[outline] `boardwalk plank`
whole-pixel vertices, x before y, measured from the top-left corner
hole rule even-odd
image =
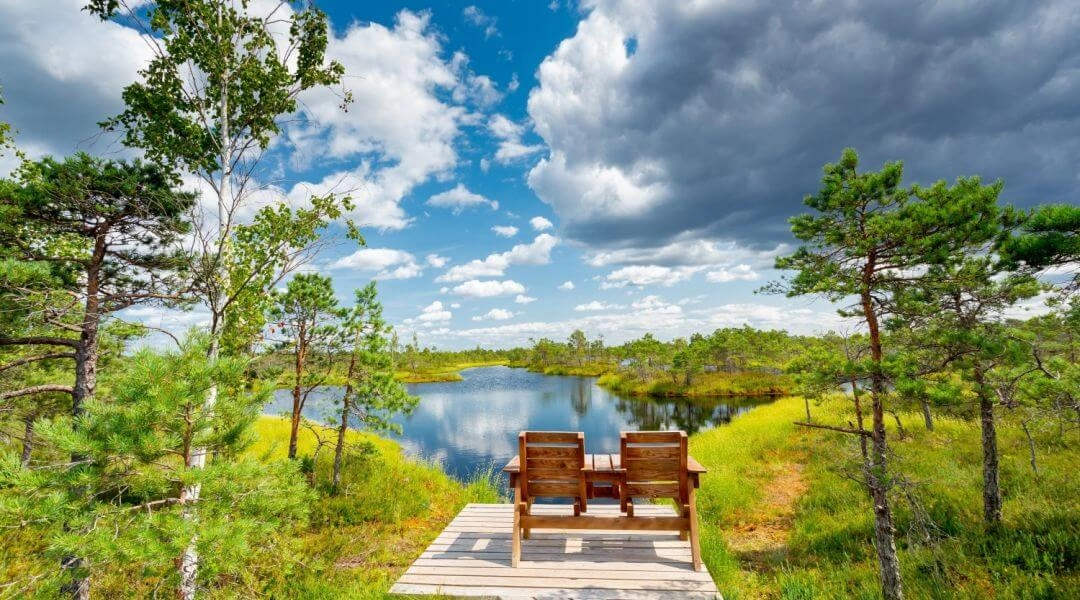
[[[708,572],[696,572],[690,567],[690,545],[671,532],[535,530],[531,538],[523,543],[521,564],[516,568],[509,567],[513,518],[512,505],[469,504],[406,571],[390,591],[402,595],[443,595],[453,597],[478,598],[581,600],[692,600],[721,598]],[[675,517],[674,509],[664,505],[641,505],[635,508],[635,514],[663,517]],[[565,515],[571,511],[567,506],[537,505],[532,508],[535,515]],[[616,505],[590,505],[588,515],[616,517],[621,514]]]

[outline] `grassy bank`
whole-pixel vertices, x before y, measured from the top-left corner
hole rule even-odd
[[[471,368],[506,365],[506,361],[489,361],[487,362],[462,362],[446,364],[419,366],[415,369],[411,369],[404,365],[399,365],[399,369],[395,371],[395,379],[405,383],[417,383],[450,382],[463,380],[460,371]],[[336,368],[328,374],[319,378],[323,385],[334,386],[340,386],[346,384],[346,377],[344,365]],[[293,373],[288,370],[283,370],[276,374],[277,387],[290,390],[293,385]]]
[[[605,363],[588,363],[581,365],[531,365],[525,362],[511,363],[508,365],[515,368],[524,368],[532,372],[540,373],[546,375],[563,376],[599,377],[611,372],[613,367],[609,364]]]
[[[692,436],[691,453],[711,470],[703,479],[699,498],[704,558],[726,599],[759,598],[880,598],[874,550],[871,543],[872,519],[865,491],[845,475],[854,472],[856,449],[850,435],[797,428],[791,422],[803,416],[802,399],[785,398],[735,419],[731,424]],[[1080,519],[1075,504],[1080,488],[1074,474],[1079,458],[1076,448],[1067,449],[1039,439],[1040,477],[1035,477],[1027,463],[1026,441],[1018,428],[1004,422],[1000,432],[1005,510],[1004,528],[995,534],[985,533],[981,522],[981,455],[977,424],[954,419],[939,419],[934,433],[923,430],[920,416],[900,414],[910,437],[899,441],[893,429],[894,467],[911,480],[910,497],[898,490],[895,495],[899,553],[909,598],[1066,598],[1080,587]],[[816,408],[815,417],[823,422],[844,423],[846,402],[834,400]]]
[[[399,370],[395,372],[395,377],[400,381],[407,383],[453,382],[463,380],[460,371],[471,368],[506,365],[506,362],[498,361],[488,362],[468,362],[422,368],[415,370]]]
[[[332,449],[324,449],[315,470],[320,494],[312,509],[310,523],[296,535],[296,553],[290,562],[271,562],[279,570],[257,595],[276,597],[331,598],[382,598],[391,584],[467,502],[500,502],[500,491],[490,478],[480,473],[471,483],[463,485],[449,477],[436,465],[420,463],[405,457],[397,443],[372,435],[350,430],[350,445],[366,450],[354,453],[345,461],[341,493],[334,497],[326,495],[325,483],[330,479]],[[279,458],[286,455],[288,442],[288,423],[282,419],[264,416],[257,425],[258,441],[250,450],[262,458]],[[311,431],[303,431],[299,442],[301,454],[312,455],[316,442]]]
[[[705,373],[695,376],[688,387],[681,378],[675,382],[670,377],[650,378],[643,381],[632,373],[617,372],[603,375],[597,382],[600,386],[625,395],[659,396],[676,397],[785,395],[790,393],[793,384],[789,376],[750,372],[722,373]]]

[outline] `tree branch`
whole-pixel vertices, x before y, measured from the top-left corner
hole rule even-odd
[[[26,364],[43,360],[66,358],[74,359],[76,354],[69,352],[55,352],[45,354],[27,357],[20,359],[14,361],[0,366],[0,372]]]
[[[32,337],[14,338],[0,338],[0,346],[35,345],[54,345],[67,346],[73,348],[79,348],[80,341],[74,339],[42,336],[30,336]]]
[[[72,386],[53,384],[46,384],[0,393],[0,400],[5,400],[39,393],[54,392],[61,392],[71,394],[75,391]]]

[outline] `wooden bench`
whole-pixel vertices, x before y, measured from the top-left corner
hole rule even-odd
[[[620,435],[620,455],[588,455],[584,453],[584,435],[576,432],[520,432],[519,437],[519,454],[504,468],[514,489],[514,510],[511,563],[515,568],[520,560],[522,538],[529,539],[531,529],[677,531],[683,539],[689,538],[693,568],[702,571],[695,492],[699,484],[699,475],[707,471],[687,453],[687,438],[684,432],[625,432]],[[619,498],[623,515],[616,517],[587,516],[587,500],[591,492],[600,491],[592,483],[612,482],[611,495]],[[676,501],[678,516],[633,516],[633,498],[656,499],[668,498]],[[574,515],[532,515],[531,508],[536,497],[573,499]]]

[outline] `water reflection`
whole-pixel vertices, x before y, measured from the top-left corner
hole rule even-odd
[[[701,399],[645,398],[620,396],[597,386],[594,378],[549,376],[503,367],[488,367],[464,371],[461,382],[410,385],[410,392],[423,398],[413,415],[397,419],[404,431],[398,439],[408,453],[440,461],[449,474],[461,479],[490,464],[500,466],[516,453],[516,434],[523,429],[584,431],[588,452],[618,452],[618,432],[626,430],[683,430],[691,433],[727,423],[735,416],[772,400],[746,397]],[[341,389],[329,387],[313,393],[305,410],[305,416],[318,421],[333,417],[333,400],[341,395]],[[288,411],[291,402],[288,390],[280,390],[265,411],[271,415]]]

